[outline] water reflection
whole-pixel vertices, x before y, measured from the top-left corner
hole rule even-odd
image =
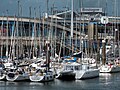
[[[39,82],[30,82],[26,81],[25,83],[25,81],[19,82],[12,82],[4,81],[0,81],[0,90],[120,90],[119,84],[120,82],[120,73],[111,73],[113,74],[106,73],[102,73],[101,72],[100,77],[92,79],[82,80],[67,81],[59,80],[56,79],[52,82],[41,83]]]

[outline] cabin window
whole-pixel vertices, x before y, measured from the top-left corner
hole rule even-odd
[[[75,70],[79,70],[79,67],[77,66],[75,66]]]
[[[73,70],[73,67],[71,67],[71,70]]]
[[[73,67],[72,66],[68,66],[67,65],[66,70],[73,70]]]

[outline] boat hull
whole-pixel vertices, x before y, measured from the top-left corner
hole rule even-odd
[[[0,80],[6,80],[6,75],[4,74],[0,74]]]
[[[67,71],[63,71],[57,74],[56,77],[57,79],[68,80],[74,80],[75,78],[75,73],[72,72],[74,71],[69,71],[65,70]]]
[[[8,73],[6,76],[7,81],[18,81],[29,80],[29,76],[27,75],[18,75],[20,74],[17,75],[13,73]]]
[[[90,69],[86,70],[81,70],[76,72],[76,74],[75,78],[78,79],[88,79],[92,78],[99,77],[99,69]]]
[[[40,74],[42,73],[37,73],[29,76],[30,81],[37,82],[46,82],[53,81],[54,80],[54,76],[52,72],[46,72],[48,73],[44,73]]]
[[[109,66],[105,65],[100,67],[100,72],[103,73],[111,73],[120,72],[120,66]]]

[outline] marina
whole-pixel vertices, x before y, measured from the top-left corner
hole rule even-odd
[[[119,76],[120,72],[120,30],[119,32],[120,24],[120,18],[118,14],[117,7],[117,0],[115,0],[113,8],[114,8],[114,12],[112,16],[107,15],[107,5],[105,8],[101,7],[82,7],[83,2],[79,0],[79,10],[76,11],[74,6],[75,2],[74,0],[70,0],[70,8],[62,10],[56,10],[54,4],[51,8],[51,11],[49,11],[49,0],[46,1],[46,12],[36,11],[36,8],[29,7],[29,16],[25,18],[22,14],[22,4],[20,0],[18,0],[17,5],[17,13],[19,14],[10,16],[8,13],[9,10],[6,10],[6,14],[0,15],[0,84],[1,90],[6,90],[10,89],[15,90],[23,89],[34,90],[42,89],[43,90],[63,90],[68,89],[73,90],[73,89],[77,90],[81,89],[82,90],[119,90],[119,86],[120,78]]]

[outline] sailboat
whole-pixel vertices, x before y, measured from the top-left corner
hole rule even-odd
[[[12,68],[7,71],[6,76],[7,81],[18,81],[29,80],[29,74],[26,70],[21,67],[17,67],[19,68]]]
[[[53,81],[54,79],[53,72],[52,71],[48,71],[46,70],[46,66],[42,66],[40,65],[39,67],[38,63],[33,63],[32,65],[31,63],[30,69],[31,67],[30,76],[29,77],[30,81],[37,82],[44,82]]]
[[[105,46],[104,44],[103,51],[103,56],[102,65],[100,67],[100,72],[103,73],[111,73],[120,72],[120,67],[119,63],[116,62],[117,60],[116,61],[114,57],[112,62],[111,60],[110,62],[110,59],[106,64],[106,51]],[[105,41],[102,42],[105,44]]]
[[[81,52],[73,54],[70,58],[69,56],[69,61],[68,59],[64,59],[64,62],[68,62],[60,65],[58,66],[61,66],[61,69],[58,69],[59,67],[57,69],[58,75],[55,77],[62,79],[64,78],[67,79],[71,80],[76,79],[76,80],[83,79],[87,79],[92,78],[99,77],[99,69],[97,68],[90,67],[92,66],[88,63],[89,61],[88,60],[92,59],[90,58],[81,58],[82,53]],[[83,62],[78,62],[80,61],[85,61]]]
[[[99,69],[97,68],[91,68],[89,63],[88,63],[91,58],[87,58],[81,57],[81,52],[79,52],[74,54],[70,57],[76,58],[78,59],[74,62],[67,63],[65,66],[65,71],[64,69],[59,73],[61,74],[65,72],[70,72],[66,74],[70,75],[68,74],[75,75],[74,78],[79,80],[80,79],[85,79],[99,77]],[[73,0],[72,1],[72,8],[71,15],[72,13],[71,18],[71,42],[72,44],[73,32]],[[85,60],[88,62],[85,63],[81,62],[77,62],[77,60],[83,61]]]
[[[30,76],[29,77],[30,81],[37,82],[46,82],[53,81],[54,80],[54,76],[53,72],[49,70],[49,66],[46,62],[46,64],[44,64],[44,60],[40,60],[42,61],[32,63],[30,66]],[[49,56],[49,55],[48,54],[48,56]],[[47,61],[47,58],[46,59]]]
[[[108,64],[104,65],[103,64],[100,68],[100,73],[111,73],[120,72],[120,66],[118,65],[110,64],[106,65]]]
[[[32,63],[30,67],[31,67],[30,77],[29,75],[29,77],[30,81],[37,82],[47,82],[55,80],[54,79],[54,75],[52,71],[50,71],[50,66],[49,68],[50,64],[49,66],[50,62],[50,44],[49,40],[50,42],[49,37],[48,35],[48,40],[46,42],[45,48],[45,52],[46,58],[42,58],[38,59],[40,60],[40,62],[36,62]],[[43,61],[46,60],[46,63]]]
[[[89,62],[90,58],[84,58],[82,53],[82,57],[79,56],[81,56],[81,52],[79,53],[77,53],[72,56],[75,57],[79,60],[78,61],[77,63],[73,63],[71,66],[71,69],[74,71],[75,75],[75,79],[79,79],[77,80],[82,79],[88,79],[92,78],[99,77],[99,70],[100,69],[96,68],[91,67],[91,66]],[[80,63],[79,61],[80,59]]]
[[[117,4],[116,0],[114,6],[115,4],[115,11],[114,9],[115,13],[115,22],[112,24],[115,25],[113,28],[114,30],[114,38],[113,43],[112,47],[111,45],[112,49],[110,52],[112,51],[113,52],[112,55],[110,54],[111,55],[109,56],[114,56],[109,58],[108,56],[106,60],[107,53],[106,55],[106,47],[105,49],[106,45],[105,46],[106,42],[107,41],[103,40],[103,51],[102,54],[103,52],[103,57],[102,64],[100,68],[100,72],[103,73],[111,73],[120,72],[120,66],[118,61],[120,61],[115,59],[119,57],[115,54],[117,54],[116,51],[117,51],[116,46],[117,46],[119,50],[119,40],[118,42],[116,38],[117,34],[117,30],[118,31],[117,26],[116,28],[117,24],[117,19],[116,21],[117,14],[116,16],[117,12],[116,14],[117,10],[117,6],[116,2]],[[118,37],[119,37],[119,33],[118,32]],[[106,23],[105,24],[106,26]]]
[[[66,68],[70,65],[68,64],[70,64],[72,63],[68,61],[74,61],[74,57],[73,59],[70,55],[70,58],[69,56],[66,58],[63,57],[63,61],[61,64],[59,61],[62,59],[60,58],[61,50],[62,46],[64,46],[63,49],[65,47],[65,34],[66,33],[62,32],[62,37],[60,38],[62,38],[60,42],[60,49],[59,53],[58,58],[58,63],[55,63],[53,66],[53,67],[55,74],[55,78],[65,80],[74,80],[75,78],[75,73],[73,73],[73,70],[69,69]],[[71,16],[71,23],[72,21],[71,26],[71,35],[70,44],[72,42],[73,32],[73,7],[72,5]],[[64,25],[63,29],[66,29],[64,28],[65,26],[66,12],[65,14]],[[63,50],[63,54],[65,54],[65,50]],[[73,1],[71,3],[73,6]],[[64,45],[62,45],[63,43]],[[69,62],[66,62],[67,61]]]
[[[72,61],[72,59],[69,58],[64,59],[64,61],[62,63],[60,63],[57,65],[53,67],[55,70],[54,70],[55,71],[55,76],[57,79],[62,79],[62,80],[74,80],[75,79],[75,74],[72,69],[69,68],[69,67],[73,62],[69,62],[69,61]],[[69,59],[69,60],[68,59]],[[67,60],[68,60],[68,61]],[[66,61],[67,61],[67,62]]]
[[[91,59],[90,57],[89,59],[87,53],[85,57],[84,58],[84,53],[83,52],[78,52],[80,53],[76,53],[72,56],[75,57],[78,59],[78,63],[74,65],[74,62],[73,65],[71,67],[73,70],[75,74],[75,79],[79,79],[77,80],[81,79],[85,79],[99,77],[99,69],[97,68],[92,68],[89,62]],[[80,41],[82,45],[82,41],[84,41],[84,39]],[[84,26],[83,24],[83,28],[84,30]],[[82,2],[81,5],[82,7]],[[87,48],[86,46],[85,48]],[[82,56],[81,54],[82,53]]]

